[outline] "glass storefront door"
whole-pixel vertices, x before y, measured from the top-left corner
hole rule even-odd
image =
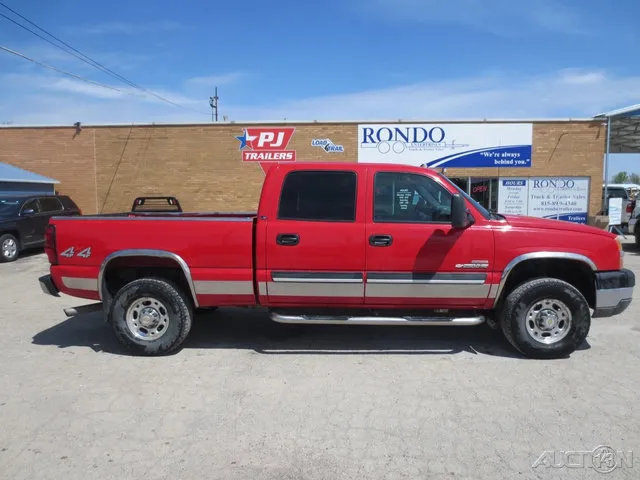
[[[496,210],[498,203],[498,178],[472,177],[450,177],[449,179],[459,187],[470,195],[473,199],[477,201],[483,206],[489,210]]]
[[[468,177],[447,177],[450,181],[456,185],[465,192],[467,193],[469,192],[468,185]]]
[[[483,206],[488,210],[492,211],[497,208],[498,180],[497,178],[484,178],[470,177],[470,195]]]

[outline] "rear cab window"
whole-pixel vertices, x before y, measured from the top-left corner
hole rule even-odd
[[[290,172],[286,175],[282,187],[278,208],[278,220],[318,221],[333,222],[355,222],[356,214],[357,176],[355,172],[342,170],[324,171],[301,170]]]

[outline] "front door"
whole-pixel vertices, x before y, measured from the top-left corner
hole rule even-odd
[[[364,211],[364,186],[367,179],[358,177],[355,171],[338,169],[317,171],[309,170],[296,170],[288,173],[284,179],[276,217],[268,220],[266,228],[266,281],[264,287],[271,304],[314,305],[362,304],[364,300],[365,238]]]
[[[368,213],[367,227],[365,303],[369,305],[389,305],[439,308],[460,307],[481,307],[487,299],[491,285],[489,275],[494,257],[493,232],[489,229],[473,225],[465,230],[454,230],[451,225],[451,204],[452,194],[438,182],[426,175],[393,171],[372,171],[369,175],[369,190],[373,196],[372,211]]]
[[[38,243],[38,233],[44,220],[42,216],[39,204],[37,199],[32,199],[25,202],[19,213],[19,219],[21,235],[21,241],[23,246],[32,246]],[[46,228],[46,224],[42,227],[42,228]]]

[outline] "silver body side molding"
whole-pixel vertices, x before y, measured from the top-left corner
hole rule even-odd
[[[500,282],[495,297],[498,300],[506,284],[508,278],[510,274],[517,265],[525,261],[540,259],[557,259],[577,261],[586,264],[593,272],[597,271],[597,266],[591,259],[583,255],[566,252],[541,251],[543,252],[537,252],[527,253],[516,257],[508,263],[502,273]]]
[[[109,263],[116,258],[127,257],[146,257],[165,258],[170,259],[178,264],[185,276],[196,308],[199,307],[194,284],[189,267],[182,257],[172,252],[162,250],[144,249],[131,249],[114,252],[107,256],[101,264],[98,276],[98,293],[101,300],[103,299],[102,293],[104,273]]]
[[[300,324],[333,324],[350,325],[354,324],[367,325],[397,325],[420,326],[473,326],[481,324],[486,321],[484,316],[464,317],[457,318],[453,317],[388,317],[366,316],[342,316],[320,315],[288,315],[272,312],[270,315],[271,320],[279,323]]]

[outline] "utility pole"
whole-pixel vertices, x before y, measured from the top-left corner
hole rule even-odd
[[[212,97],[210,97],[210,101],[209,103],[212,110],[212,122],[218,122],[218,98],[219,100],[218,94],[217,87],[215,87],[215,95]]]

